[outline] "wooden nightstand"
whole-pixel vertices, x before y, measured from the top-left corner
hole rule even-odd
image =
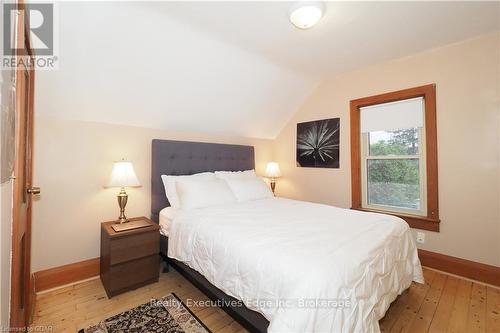
[[[116,232],[111,227],[116,221],[105,222],[101,224],[101,245],[100,268],[100,277],[108,297],[112,297],[121,293],[158,281],[160,266],[159,256],[160,240],[159,225],[151,221],[145,217],[137,217],[129,220],[134,221],[142,219],[149,221],[149,226],[126,231]]]

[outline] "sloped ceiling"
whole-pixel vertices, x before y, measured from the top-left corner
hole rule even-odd
[[[326,15],[317,27],[304,31],[296,29],[288,22],[288,9],[292,3],[284,2],[59,2],[59,33],[60,55],[59,71],[37,72],[37,113],[81,120],[185,131],[202,132],[266,138],[273,138],[322,79],[350,70],[422,51],[498,30],[498,2],[328,2]]]

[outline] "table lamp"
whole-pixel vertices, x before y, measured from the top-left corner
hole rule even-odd
[[[137,177],[133,167],[132,163],[128,161],[122,160],[123,161],[114,162],[110,182],[108,183],[108,187],[117,187],[121,188],[121,190],[117,197],[120,210],[120,215],[118,219],[118,223],[129,222],[125,214],[125,208],[128,199],[128,195],[125,190],[125,187],[133,187],[141,185]]]
[[[265,173],[266,177],[270,178],[271,180],[270,184],[273,193],[274,195],[276,184],[276,178],[280,177],[281,175],[279,164],[276,162],[269,162],[267,164]]]

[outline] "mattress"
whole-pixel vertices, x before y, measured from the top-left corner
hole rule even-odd
[[[378,320],[383,317],[391,302],[410,285],[412,281],[423,283],[424,279],[415,244],[406,221],[393,216],[355,211],[330,206],[278,198],[266,199],[185,211],[178,211],[169,226],[168,255],[186,264],[203,275],[212,284],[226,293],[244,302],[247,307],[260,313],[270,322],[268,332],[379,332]]]
[[[178,209],[177,209],[170,207],[166,207],[160,211],[159,216],[160,233],[163,235],[168,237],[169,228],[172,221],[176,215]]]

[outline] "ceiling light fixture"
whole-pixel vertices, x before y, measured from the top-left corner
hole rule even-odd
[[[319,1],[308,1],[304,2],[300,2],[293,5],[290,10],[290,20],[297,28],[304,29],[308,29],[318,23],[322,16],[324,12],[325,8],[324,3]]]

